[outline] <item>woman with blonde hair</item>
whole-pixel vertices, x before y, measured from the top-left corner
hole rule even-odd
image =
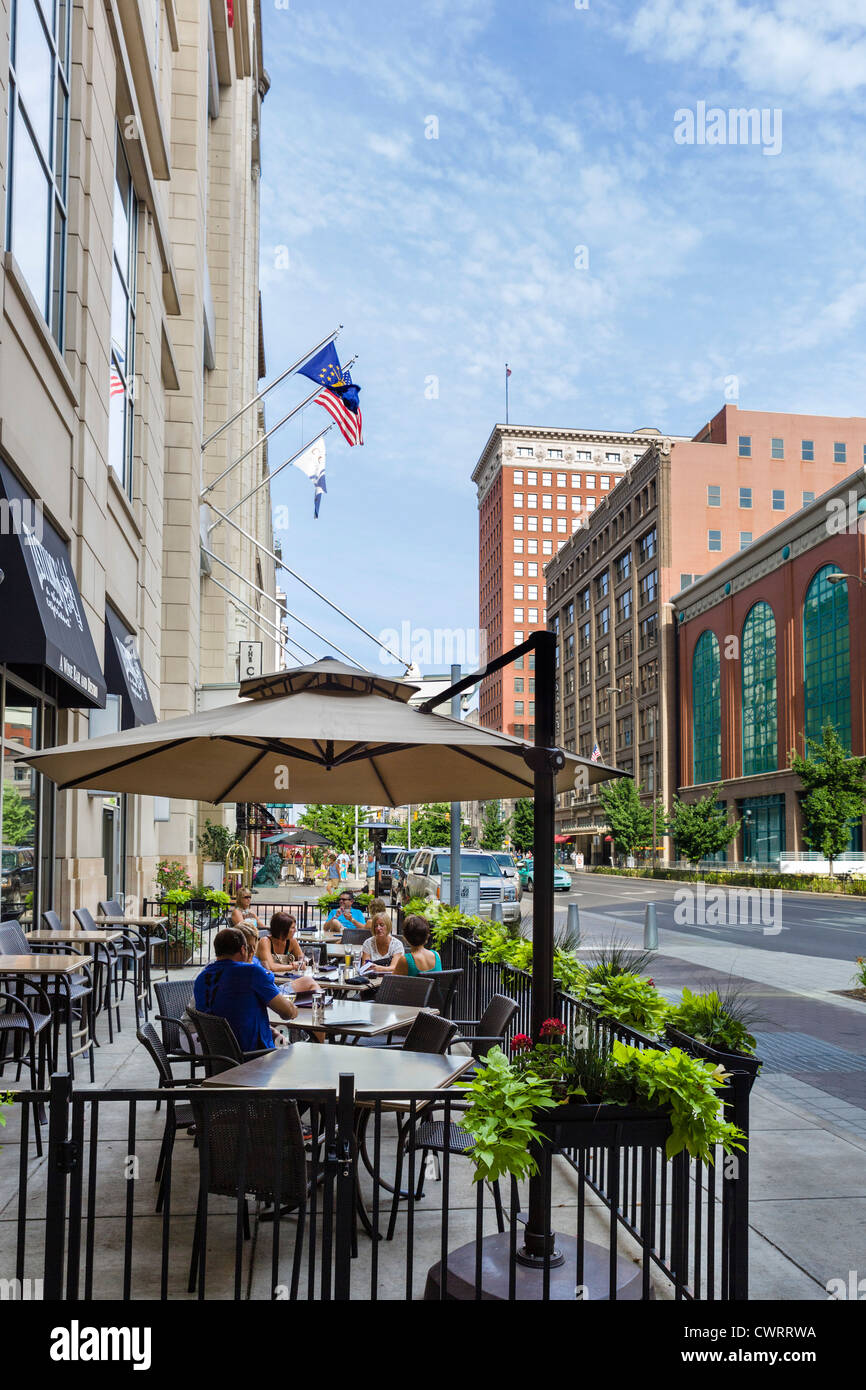
[[[403,944],[396,936],[391,935],[391,920],[387,912],[380,912],[373,916],[370,923],[372,934],[363,945],[361,964],[370,963],[374,974],[395,973],[396,964],[404,954]]]

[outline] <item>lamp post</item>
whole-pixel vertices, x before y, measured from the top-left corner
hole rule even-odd
[[[866,588],[866,579],[856,575],[842,573],[827,576],[827,582],[830,584],[836,584],[849,581],[858,583],[862,587]]]

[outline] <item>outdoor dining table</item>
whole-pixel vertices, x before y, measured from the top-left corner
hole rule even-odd
[[[159,942],[164,942],[165,950],[164,970],[166,978],[168,977],[168,964],[169,940],[167,934],[161,936],[157,928],[167,927],[169,920],[167,915],[99,915],[94,919],[99,926],[131,927],[145,934],[148,946],[150,945],[150,936],[154,934]],[[150,971],[151,963],[149,948],[144,956],[145,980],[149,1001],[151,997],[150,990],[151,976]]]
[[[362,1001],[334,1000],[326,1007],[323,1021],[312,1022],[312,1007],[298,1003],[298,1014],[293,1020],[278,1018],[278,1028],[329,1036],[375,1037],[396,1032],[405,1028],[414,1021],[421,1010],[419,1006],[379,1004]]]
[[[73,1058],[89,1052],[92,1068],[94,1043],[89,1014],[87,1027],[72,1033],[72,1010],[71,977],[89,967],[90,959],[80,955],[38,953],[29,955],[0,955],[0,977],[8,976],[19,979],[35,976],[56,977],[65,992],[67,1000],[66,1021],[67,1049],[70,1068],[74,1073]],[[60,1021],[57,1012],[53,1010],[52,1041],[53,1056],[55,1067],[57,1063]],[[72,1047],[73,1035],[84,1039],[76,1049]]]
[[[88,953],[98,967],[100,963],[98,951],[100,946],[124,940],[121,930],[108,930],[90,931],[71,927],[63,930],[47,929],[33,929],[25,933],[28,942],[35,946],[68,945],[93,948]],[[111,1024],[110,1005],[111,975],[110,968],[106,968],[106,984],[102,1008],[108,1011],[109,1025]]]

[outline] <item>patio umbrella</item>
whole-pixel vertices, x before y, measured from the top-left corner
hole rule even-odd
[[[323,835],[312,830],[302,830],[285,831],[263,839],[263,843],[274,844],[281,844],[292,847],[321,848],[332,846],[333,842]]]
[[[316,662],[242,683],[240,702],[33,754],[23,759],[63,788],[86,788],[206,801],[269,802],[289,789],[294,802],[403,805],[422,801],[483,800],[533,795],[533,774],[523,755],[531,746],[499,732],[415,708],[407,703],[417,687],[327,658]],[[556,779],[556,792],[572,791],[577,770],[584,786],[622,775],[617,769],[567,753]]]

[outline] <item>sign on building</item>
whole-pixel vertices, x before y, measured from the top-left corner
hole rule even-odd
[[[263,665],[263,641],[240,641],[239,646],[239,675],[241,681],[262,675]]]

